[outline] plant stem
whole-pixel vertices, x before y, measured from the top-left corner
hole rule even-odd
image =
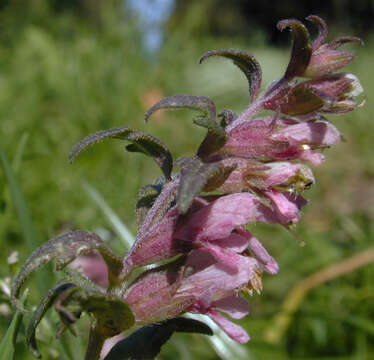
[[[226,132],[229,133],[232,129],[245,122],[249,120],[257,113],[263,110],[264,103],[276,95],[289,84],[290,80],[285,79],[287,78],[282,77],[279,81],[275,82],[267,92],[264,95],[253,102],[246,110],[242,112],[240,116],[228,126],[226,128]]]
[[[103,332],[100,326],[99,327],[96,321],[91,323],[88,346],[86,351],[85,360],[99,360],[100,358],[100,354],[106,337]]]

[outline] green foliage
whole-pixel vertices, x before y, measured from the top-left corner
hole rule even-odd
[[[7,360],[15,360],[15,349],[18,332],[20,327],[23,315],[18,309],[14,314],[10,325],[3,337],[0,343],[0,359]],[[27,290],[20,301],[20,303],[23,305],[25,302],[27,294]]]

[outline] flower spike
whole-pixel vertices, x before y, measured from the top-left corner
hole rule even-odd
[[[356,75],[342,72],[334,73],[353,60],[353,53],[338,48],[346,42],[360,42],[358,38],[344,36],[326,44],[327,24],[315,14],[306,18],[317,26],[318,34],[313,43],[304,24],[294,19],[279,21],[278,29],[290,28],[294,37],[290,60],[283,77],[269,86],[263,95],[258,96],[262,75],[260,66],[253,56],[239,50],[225,49],[206,52],[199,63],[213,56],[222,56],[230,59],[243,71],[249,82],[251,101],[249,107],[239,114],[227,109],[218,113],[212,100],[203,96],[177,95],[168,97],[153,105],[145,114],[145,121],[156,111],[162,109],[192,109],[200,113],[194,120],[195,124],[207,128],[207,134],[194,155],[181,157],[174,164],[169,149],[156,138],[128,127],[116,128],[98,132],[85,138],[74,147],[70,155],[71,162],[85,147],[107,138],[130,140],[127,150],[141,152],[154,158],[163,171],[163,176],[140,189],[136,205],[138,228],[136,239],[128,253],[121,259],[96,235],[87,231],[75,231],[48,241],[32,253],[14,280],[11,292],[11,303],[19,307],[20,290],[31,273],[47,262],[56,260],[56,270],[64,270],[65,277],[47,293],[33,314],[27,333],[27,343],[33,355],[38,355],[35,337],[35,330],[46,311],[53,305],[61,320],[60,334],[66,329],[70,330],[83,312],[90,314],[91,329],[86,359],[99,360],[101,347],[105,339],[128,329],[142,328],[117,344],[105,359],[116,359],[120,356],[153,359],[174,331],[210,334],[210,329],[200,323],[178,317],[186,312],[208,316],[234,340],[243,344],[250,339],[247,331],[227,318],[240,319],[248,314],[248,300],[240,295],[263,291],[262,273],[277,275],[280,266],[260,241],[245,228],[249,225],[259,223],[276,224],[287,229],[299,239],[293,227],[301,218],[301,209],[308,203],[301,193],[316,183],[312,170],[307,163],[318,166],[326,159],[321,151],[341,141],[340,131],[324,116],[329,113],[340,114],[355,110],[359,105],[357,98],[364,91]],[[264,116],[258,115],[265,109],[274,113]],[[172,175],[173,164],[180,168]]]

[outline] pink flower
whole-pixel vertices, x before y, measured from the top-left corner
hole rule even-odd
[[[328,43],[324,43],[327,36],[327,26],[323,19],[317,16],[310,16],[306,19],[315,23],[319,30],[319,35],[312,45],[312,54],[307,68],[302,76],[314,78],[327,75],[336,71],[350,63],[354,58],[353,52],[349,51],[338,50],[342,45],[349,42],[362,43],[362,40],[356,37],[342,37],[334,40]]]
[[[236,319],[241,318],[248,314],[248,302],[239,296],[239,290],[252,290],[261,291],[262,287],[260,275],[260,266],[256,259],[247,255],[241,255],[232,250],[225,249],[213,245],[201,249],[192,251],[188,256],[185,263],[178,261],[169,265],[150,270],[144,273],[131,284],[124,295],[126,301],[131,307],[135,315],[138,324],[145,324],[168,319],[174,317],[183,312],[199,313],[208,315],[232,337],[239,342],[247,342],[249,338],[245,331],[239,326],[232,323],[216,311],[221,311]]]
[[[106,287],[108,284],[108,271],[106,263],[98,252],[92,252],[90,255],[81,256],[75,260],[70,264],[70,267],[80,270],[86,276],[91,280],[101,286]]]

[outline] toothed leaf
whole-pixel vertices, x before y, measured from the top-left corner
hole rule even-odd
[[[246,52],[238,50],[232,49],[221,49],[217,50],[209,51],[202,56],[199,61],[200,64],[205,60],[210,57],[215,56],[220,56],[225,57],[231,59],[236,66],[243,72],[247,79],[249,84],[250,100],[253,101],[256,97],[259,91],[261,86],[262,76],[262,71],[260,65],[255,57]]]
[[[300,76],[304,73],[309,63],[311,57],[312,51],[312,47],[309,40],[309,34],[305,26],[299,21],[291,19],[281,20],[283,21],[278,22],[277,26],[279,30],[283,31],[287,27],[291,28],[293,35],[293,45],[291,54],[291,58],[286,71],[285,76],[286,79],[289,80],[295,77]]]
[[[170,152],[166,145],[158,139],[148,134],[136,130],[129,127],[121,127],[119,128],[114,128],[97,132],[88,136],[75,145],[70,152],[69,159],[70,163],[72,163],[79,153],[91,145],[108,138],[126,140],[132,143],[126,147],[127,150],[133,152],[140,152],[153,158],[160,167],[167,179],[169,179],[172,171],[172,166],[173,160]]]
[[[153,359],[158,355],[161,350],[161,348],[170,338],[174,332],[181,332],[196,333],[208,335],[212,335],[213,333],[209,326],[199,321],[193,319],[179,318],[175,318],[162,323],[143,327],[125,339],[117,343],[111,350],[104,360],[146,360]]]
[[[61,270],[76,258],[95,250],[99,251],[108,267],[109,275],[109,280],[112,282],[117,280],[122,268],[122,259],[114,254],[103,242],[96,234],[81,230],[77,230],[61,235],[48,241],[34,251],[21,268],[13,281],[11,295],[12,302],[16,303],[21,289],[24,283],[31,274],[42,265],[56,259],[56,270]]]

